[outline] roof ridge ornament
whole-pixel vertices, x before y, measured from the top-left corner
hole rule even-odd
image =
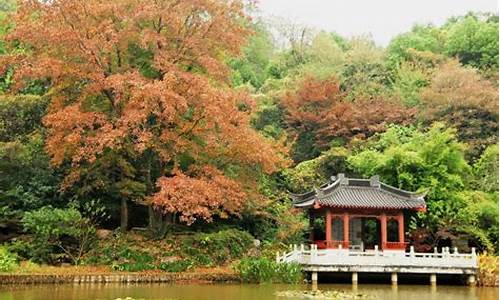
[[[340,173],[337,175],[337,179],[340,181],[340,185],[349,185],[349,180],[345,175],[344,173]]]
[[[315,192],[317,196],[324,196],[324,191],[322,189],[315,186],[314,189]]]
[[[429,193],[430,189],[431,188],[426,188],[420,191],[410,193],[410,197],[413,199],[419,199],[424,197]]]
[[[380,187],[380,179],[379,175],[375,175],[371,177],[370,178],[370,185],[373,187]]]

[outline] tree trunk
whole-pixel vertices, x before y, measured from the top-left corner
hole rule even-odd
[[[121,232],[126,232],[128,227],[128,206],[127,199],[123,197],[121,199],[121,207],[120,224],[120,228]]]
[[[154,210],[152,205],[150,203],[148,206],[148,228],[151,233],[153,232],[154,222]]]
[[[157,209],[151,208],[152,214],[152,220],[151,229],[152,237],[156,239],[160,239],[164,237],[166,235],[168,228],[169,223],[170,225],[169,218],[170,216],[171,218],[171,214],[165,214],[161,211]]]
[[[146,165],[146,169],[145,167],[144,172],[146,187],[146,195],[149,196],[152,194],[153,189],[152,185],[151,170],[151,154],[147,154]],[[148,203],[148,228],[151,233],[153,233],[154,229],[154,209],[152,205]]]
[[[171,214],[165,215],[160,209],[155,209],[152,205],[148,205],[148,228],[153,238],[160,239],[164,237],[167,231],[168,227],[168,218]],[[146,195],[150,196],[153,192],[153,185],[151,173],[152,163],[153,158],[151,153],[147,156],[146,168],[144,171],[145,175],[146,187]]]

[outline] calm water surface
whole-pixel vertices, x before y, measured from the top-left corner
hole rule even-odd
[[[131,297],[135,299],[154,300],[209,300],[213,299],[220,300],[246,299],[267,300],[276,299],[281,300],[292,299],[275,296],[275,291],[297,289],[311,289],[306,285],[266,285],[232,284],[214,285],[190,284],[182,285],[164,284],[120,285],[109,284],[105,285],[49,285],[6,287],[0,287],[0,300],[87,300],[108,299],[113,300],[119,298]],[[360,285],[355,289],[350,285],[326,284],[317,287],[321,290],[339,290],[367,294],[369,299],[397,300],[395,299],[416,300],[489,300],[498,299],[498,288],[473,288],[461,286],[438,286],[434,288],[423,285],[400,285],[395,288],[390,285],[378,285],[372,284]]]

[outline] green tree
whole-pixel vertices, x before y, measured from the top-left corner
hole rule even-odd
[[[390,61],[394,65],[406,60],[410,59],[411,55],[410,49],[435,53],[441,53],[443,48],[443,38],[441,30],[432,25],[415,25],[410,32],[402,33],[391,40],[387,48]]]
[[[451,56],[457,56],[462,64],[469,65],[482,69],[486,69],[491,68],[498,69],[499,30],[498,20],[491,19],[483,20],[474,15],[470,15],[462,19],[449,25],[446,42],[444,46],[445,53]]]
[[[386,61],[386,53],[384,49],[376,46],[374,41],[369,37],[360,36],[352,39],[348,41],[349,47],[345,54],[345,61],[339,72],[339,76],[341,84],[341,88],[346,91],[348,99],[353,100],[360,98],[369,98],[386,97],[388,94],[387,86],[390,78],[390,73]]]
[[[239,57],[229,59],[228,63],[233,72],[232,77],[233,86],[237,86],[248,83],[256,89],[260,88],[267,78],[268,74],[267,69],[274,52],[274,45],[271,34],[267,30],[262,23],[257,23],[253,25],[254,34],[249,38],[247,43],[243,48],[243,54]]]
[[[367,147],[348,158],[348,163],[353,170],[365,176],[380,175],[383,181],[403,189],[414,191],[427,191],[427,212],[416,215],[412,222],[412,228],[425,228],[431,232],[434,237],[434,242],[440,239],[456,239],[463,235],[485,249],[491,250],[495,241],[490,236],[488,224],[491,224],[491,216],[483,214],[491,201],[485,199],[484,194],[466,190],[472,174],[472,169],[464,158],[464,145],[457,140],[456,130],[447,127],[441,123],[436,123],[429,129],[423,132],[413,128],[407,128],[395,126],[368,143]],[[473,195],[480,195],[479,198]]]
[[[473,182],[473,188],[482,191],[490,193],[498,192],[499,188],[499,151],[498,144],[494,144],[487,147],[473,166],[474,179]]]
[[[330,33],[322,31],[315,35],[310,44],[305,50],[305,60],[303,64],[298,66],[295,74],[293,75],[300,77],[307,75],[313,75],[319,78],[327,78],[333,74],[337,73],[341,68],[345,60],[345,54],[341,45],[338,44],[338,40]]]
[[[394,96],[399,97],[404,104],[411,107],[419,105],[421,102],[421,93],[422,89],[429,85],[431,81],[434,71],[449,60],[447,57],[441,54],[437,54],[427,51],[421,51],[413,49],[408,49],[407,52],[409,56],[407,60],[400,62],[398,65],[392,66],[390,78],[390,87]]]
[[[60,205],[61,199],[58,190],[60,179],[59,175],[50,168],[48,155],[44,152],[44,131],[41,124],[41,119],[45,113],[48,102],[46,98],[37,96],[25,95],[18,95],[14,96],[0,96],[0,224],[9,229],[8,232],[15,235],[17,224],[25,211],[35,209],[47,204]],[[10,233],[7,238],[11,237]]]
[[[413,129],[408,130],[394,125],[385,133],[381,134],[375,144],[348,158],[349,165],[356,171],[365,176],[380,175],[385,182],[407,190],[429,189],[428,199],[443,200],[447,198],[450,191],[458,191],[464,187],[466,174],[470,173],[470,167],[464,158],[464,145],[456,141],[456,131],[452,129],[446,129],[444,124],[436,123],[428,131],[424,132]]]
[[[297,193],[301,193],[312,190],[315,187],[319,187],[329,180],[329,177],[333,174],[344,172],[348,170],[346,160],[349,154],[348,150],[342,147],[332,147],[332,148],[324,152],[319,156],[313,159],[301,162],[292,168],[286,169],[282,172],[284,180],[287,190]]]

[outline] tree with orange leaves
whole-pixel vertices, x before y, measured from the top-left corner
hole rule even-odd
[[[85,170],[111,153],[145,163],[146,201],[165,212],[180,214],[184,220],[191,222],[198,218],[209,220],[215,215],[238,214],[242,209],[246,194],[241,182],[224,174],[224,167],[228,165],[257,166],[265,172],[273,172],[282,161],[276,145],[270,143],[249,127],[249,120],[252,104],[249,98],[228,88],[228,71],[223,61],[226,56],[238,54],[240,47],[250,33],[245,26],[247,20],[241,1],[193,0],[127,0],[105,1],[56,0],[52,1],[20,0],[13,20],[16,25],[7,37],[7,42],[23,44],[25,51],[15,51],[3,58],[3,65],[15,68],[15,89],[20,88],[34,79],[44,78],[50,81],[51,106],[43,124],[49,129],[46,147],[53,165],[72,164],[62,188],[72,186],[86,174]],[[122,230],[127,228],[127,198],[122,196]],[[190,156],[190,166],[181,166],[180,157]],[[151,176],[151,165],[159,166],[158,176]],[[119,174],[118,182],[124,182]]]
[[[298,90],[287,93],[281,102],[285,111],[287,126],[291,132],[292,136],[296,136],[294,159],[300,161],[317,156],[318,152],[327,148],[333,139],[340,138],[345,142],[354,137],[361,138],[369,137],[375,133],[384,131],[387,125],[392,123],[401,124],[410,123],[416,111],[404,108],[401,104],[384,99],[356,99],[352,101],[348,100],[345,93],[341,90],[336,78],[332,77],[322,80],[309,76],[300,82]]]

